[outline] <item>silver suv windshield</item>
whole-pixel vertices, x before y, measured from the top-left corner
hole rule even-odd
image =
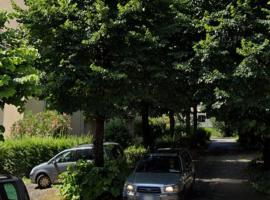
[[[135,171],[141,173],[139,172],[160,173],[181,173],[181,166],[179,158],[175,156],[170,157],[168,156],[153,156],[155,157],[150,157],[147,159],[140,162],[137,167]]]

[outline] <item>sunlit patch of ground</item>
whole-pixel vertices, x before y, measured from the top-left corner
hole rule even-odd
[[[31,200],[62,200],[64,199],[60,197],[59,189],[58,189],[55,187],[54,187],[47,189],[43,189],[43,190],[36,188],[36,185],[32,184],[28,184],[27,187],[30,197]]]

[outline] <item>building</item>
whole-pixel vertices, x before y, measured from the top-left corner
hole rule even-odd
[[[12,125],[17,121],[23,118],[24,114],[25,113],[20,113],[18,112],[16,107],[12,105],[5,105],[4,109],[0,111],[0,125],[4,126],[6,130],[6,131],[5,135],[9,133]],[[86,123],[84,119],[83,112],[79,111],[74,113],[71,117],[71,121],[72,133],[75,134],[80,134],[93,133],[94,131],[94,122]],[[44,111],[46,105],[44,101],[39,101],[35,99],[30,99],[25,106],[25,112],[31,112],[34,114]],[[0,9],[8,12],[12,11],[11,0],[0,0]],[[15,1],[19,6],[24,7],[24,0],[15,0]],[[16,21],[14,20],[7,25],[11,27],[16,27],[17,25]]]

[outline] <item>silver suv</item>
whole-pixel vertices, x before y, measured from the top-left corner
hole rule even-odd
[[[152,154],[147,158],[139,162],[133,173],[129,176],[124,186],[123,193],[123,198],[129,200],[182,200],[185,196],[188,191],[191,191],[195,182],[195,171],[193,162],[191,156],[189,152],[185,150],[175,149],[159,149],[156,153]]]
[[[92,163],[93,159],[93,144],[87,144],[83,145],[62,151],[47,162],[41,164],[33,168],[30,174],[30,178],[33,183],[37,183],[41,189],[50,187],[51,184],[58,182],[58,175],[67,170],[67,166],[75,166],[78,160],[86,160]],[[123,156],[123,151],[119,144],[110,142],[111,143],[104,143],[104,156],[109,159],[115,159],[119,158]]]

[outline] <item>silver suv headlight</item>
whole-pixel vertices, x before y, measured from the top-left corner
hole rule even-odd
[[[164,187],[164,191],[167,193],[175,193],[179,192],[179,187],[176,185],[168,185]]]
[[[129,183],[126,183],[124,187],[126,188],[124,188],[126,191],[127,195],[132,196],[134,196],[135,192],[135,188],[133,184]]]

